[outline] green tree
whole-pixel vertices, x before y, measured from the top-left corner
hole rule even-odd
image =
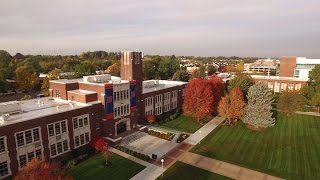
[[[186,70],[182,69],[181,69],[176,72],[174,74],[172,78],[172,80],[179,81],[181,81],[188,82],[189,78],[188,72]]]
[[[156,60],[149,57],[148,57],[144,59],[143,64],[143,72],[144,80],[157,79],[159,78],[159,75],[157,70],[159,65],[159,62]]]
[[[314,106],[316,106],[318,111],[319,111],[319,103],[320,85],[320,65],[316,65],[309,74],[309,80],[307,84],[301,90],[301,91],[308,101],[308,104]]]
[[[215,74],[217,70],[215,66],[211,65],[209,65],[207,69],[207,72],[208,76],[214,75]]]
[[[282,92],[279,97],[277,105],[278,110],[279,110],[287,115],[293,114],[297,111],[304,105],[306,101],[303,95],[298,92],[294,91],[291,91],[287,92]]]
[[[59,79],[60,75],[60,71],[58,70],[54,70],[48,73],[48,77],[43,79],[43,82],[41,86],[41,93],[45,95],[45,96],[49,96],[50,95],[49,92],[49,81],[51,80],[55,80]]]
[[[243,92],[246,96],[248,91],[248,90],[253,84],[254,86],[254,80],[251,78],[252,77],[244,74],[237,74],[234,78],[230,80],[227,86],[227,88],[229,92],[236,87],[240,87],[240,88]]]
[[[38,80],[37,75],[33,72],[29,72],[27,68],[28,67],[23,66],[16,68],[16,80],[19,87],[27,92],[28,92],[33,89],[38,82]]]
[[[159,63],[159,67],[158,70],[160,78],[163,79],[170,79],[179,68],[179,62],[174,58],[176,57],[167,58],[169,57],[163,57]]]
[[[272,95],[270,90],[267,86],[266,84],[259,83],[250,87],[248,91],[248,103],[245,109],[245,115],[243,119],[243,122],[249,126],[259,129],[260,128],[265,128],[273,126],[275,122],[274,118],[272,116],[272,107],[271,105],[273,101],[272,99]]]

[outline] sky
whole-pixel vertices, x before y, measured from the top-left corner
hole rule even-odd
[[[6,50],[12,54],[19,52],[25,54],[59,54],[68,55],[97,50],[112,51],[131,50],[142,51],[147,54],[209,56],[243,56],[276,57],[285,55],[304,56],[311,58],[320,58],[320,0],[238,0],[113,0],[0,0],[0,49]]]

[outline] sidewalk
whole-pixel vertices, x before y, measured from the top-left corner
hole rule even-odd
[[[255,179],[256,180],[281,180],[281,178],[276,177],[256,171],[235,165],[221,161],[213,159],[207,157],[192,153],[188,152],[186,152],[180,156],[179,160],[185,163],[205,170],[218,174],[234,179],[241,180]]]
[[[195,145],[197,144],[203,139],[219,125],[223,122],[224,118],[220,117],[217,116],[194,133],[188,138],[183,142],[188,144]]]
[[[305,112],[297,111],[296,114],[308,115],[313,116],[320,116],[320,113],[312,112]]]

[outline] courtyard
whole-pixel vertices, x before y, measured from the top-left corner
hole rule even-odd
[[[146,133],[144,132],[138,131],[134,133],[128,136],[123,139],[120,145],[129,149],[149,156],[150,157],[152,157],[152,153],[153,154],[157,155],[157,159],[161,158],[164,155],[179,145],[177,144],[175,140],[178,135],[179,134],[175,134],[174,140],[170,141],[153,136]]]
[[[320,117],[301,115],[296,114],[291,116],[284,116],[279,113],[275,126],[268,129],[264,132],[254,132],[247,129],[242,122],[233,127],[225,126],[221,126],[213,131],[198,145],[193,148],[192,152],[205,156],[238,165],[255,170],[286,179],[320,179]]]

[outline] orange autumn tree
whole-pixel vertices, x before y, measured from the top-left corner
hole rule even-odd
[[[22,168],[14,179],[15,180],[73,180],[73,177],[69,176],[63,177],[63,172],[60,164],[58,163],[52,163],[41,161],[37,156],[27,163],[27,165],[23,168]]]
[[[232,89],[229,94],[222,98],[220,102],[219,101],[218,112],[221,117],[222,117],[226,118],[228,125],[233,125],[236,119],[241,119],[244,115],[244,109],[246,104],[245,102],[243,93],[239,87],[235,87],[237,88]]]
[[[213,95],[213,107],[212,112],[214,115],[218,114],[218,106],[224,92],[224,83],[221,77],[217,76],[211,76],[209,80],[209,81],[211,84],[211,88]]]
[[[246,104],[245,101],[244,95],[242,91],[239,87],[235,87],[237,88],[232,89],[229,96],[230,96],[230,102],[231,102],[229,110],[230,117],[232,120],[241,119],[244,115],[244,109]]]
[[[115,63],[113,64],[107,68],[107,73],[111,73],[109,74],[116,76],[120,76],[121,66],[121,64],[119,63]]]
[[[190,81],[189,81],[188,85],[186,89],[185,97],[184,99],[183,110],[186,115],[190,115],[199,122],[199,120],[206,117],[211,115],[213,111],[213,100],[214,100],[210,81],[209,80],[201,79],[194,79]]]

